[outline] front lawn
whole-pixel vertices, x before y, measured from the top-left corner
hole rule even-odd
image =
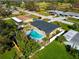
[[[63,44],[58,42],[59,41],[53,41],[52,43],[47,46],[42,50],[37,53],[31,58],[29,59],[73,59],[72,56],[71,56],[67,53],[65,48]]]
[[[67,21],[75,23],[79,23],[79,19],[72,18],[68,18],[68,20]]]
[[[52,22],[52,23],[57,25],[61,27],[63,29],[68,30],[72,28],[70,28],[71,26],[60,22],[54,21],[56,22]]]

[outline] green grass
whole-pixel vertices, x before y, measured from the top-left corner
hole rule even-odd
[[[0,59],[13,59],[14,55],[15,57],[15,52],[16,52],[15,48],[13,48],[9,51],[4,52],[6,53],[0,54]]]
[[[68,27],[71,26],[60,22],[55,22],[57,21],[53,22],[52,23],[57,25],[66,30],[67,30],[71,29]]]
[[[38,16],[32,15],[29,16],[33,18],[38,18]]]
[[[72,22],[78,24],[79,24],[79,19],[71,18],[70,18],[66,21]],[[79,31],[79,28],[75,28],[74,30]]]
[[[18,42],[18,45],[22,48],[26,47],[25,46],[25,44],[23,40],[20,36],[20,34],[23,34],[20,32],[19,31],[16,37]]]
[[[79,20],[74,18],[68,18],[68,20],[67,21],[75,23],[79,23]]]
[[[41,12],[36,12],[38,13],[45,16],[50,16],[50,14],[44,11],[39,11]]]
[[[52,43],[47,46],[42,50],[35,54],[31,59],[73,59],[72,56],[71,56],[67,53],[65,48],[63,44],[58,42],[59,41],[53,41]]]
[[[69,25],[59,22],[56,21],[51,23],[58,25],[63,29],[67,31],[71,29],[76,31],[79,31],[79,28],[78,28],[73,29],[73,26],[71,25]],[[70,21],[77,23],[75,22],[79,23],[79,20],[75,19],[71,20]]]
[[[4,23],[6,23],[10,24],[15,25],[15,21],[11,20],[13,19],[8,19],[4,21],[6,22]]]

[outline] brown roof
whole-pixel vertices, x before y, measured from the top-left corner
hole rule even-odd
[[[24,16],[20,15],[22,16],[17,16],[18,19],[23,20],[27,20],[31,18],[28,16]]]
[[[74,8],[79,8],[79,3],[76,3],[74,4],[73,5]]]

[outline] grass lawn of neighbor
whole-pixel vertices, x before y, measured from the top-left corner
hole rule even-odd
[[[4,52],[6,53],[0,54],[0,59],[12,59],[16,56],[16,52],[15,48],[13,48],[9,51]]]
[[[71,29],[68,27],[71,26],[66,24],[59,22],[56,21],[51,23],[58,25],[63,29],[67,30]]]
[[[75,23],[79,23],[79,19],[71,18],[70,17],[67,21]]]
[[[63,44],[58,42],[59,41],[53,41],[52,43],[47,46],[42,50],[35,54],[31,59],[73,59],[72,56],[71,56],[67,53],[65,48]]]

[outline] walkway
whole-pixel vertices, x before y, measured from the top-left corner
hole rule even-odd
[[[13,40],[13,45],[14,43],[16,50],[17,48],[17,53],[20,57],[24,55],[23,54],[20,49]]]
[[[58,36],[62,35],[62,34],[66,31],[62,29],[60,30],[61,32],[56,35],[55,36],[51,38],[49,43],[50,43],[55,40]]]

